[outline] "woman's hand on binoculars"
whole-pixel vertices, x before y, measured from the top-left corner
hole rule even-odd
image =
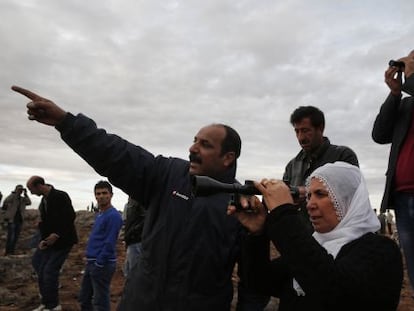
[[[284,204],[295,204],[293,199],[289,188],[286,183],[281,180],[271,179],[262,179],[260,183],[258,182],[254,182],[256,188],[262,193],[264,201],[268,210],[270,211]]]

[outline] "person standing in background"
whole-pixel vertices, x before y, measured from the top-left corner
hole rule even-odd
[[[32,258],[32,264],[38,277],[38,283],[41,300],[41,305],[32,311],[47,311],[52,310],[56,311],[62,309],[59,303],[59,277],[60,271],[69,253],[73,246],[78,240],[74,222],[76,215],[70,197],[66,192],[55,189],[51,184],[46,184],[44,178],[39,176],[31,176],[27,182],[27,188],[34,194],[42,197],[39,207],[40,217],[40,221],[38,226],[40,235],[40,240]]]
[[[82,311],[110,311],[110,284],[114,273],[116,269],[116,262],[117,258],[116,249],[116,245],[119,233],[123,223],[121,215],[112,205],[111,201],[113,194],[112,187],[110,183],[106,181],[100,181],[95,185],[94,192],[99,212],[97,216],[87,243],[86,256],[87,261],[80,292],[79,299]]]
[[[332,163],[338,161],[343,161],[359,167],[357,156],[353,150],[348,147],[331,144],[329,139],[324,136],[325,122],[324,113],[316,107],[312,106],[301,106],[293,111],[290,118],[290,122],[294,129],[298,142],[302,149],[294,158],[290,160],[285,169],[283,180],[292,187],[296,188],[298,196],[295,202],[304,217],[305,222],[311,231],[313,231],[306,208],[306,202],[305,197],[306,193],[305,186],[305,182],[308,176],[317,168],[327,163]]]
[[[394,222],[393,220],[394,216],[393,215],[388,208],[386,215],[386,222],[389,235],[392,236],[393,234],[393,226]]]
[[[27,205],[31,205],[31,201],[27,194],[27,190],[21,185],[16,185],[15,189],[10,195],[5,198],[3,205],[3,210],[5,210],[4,219],[5,223],[7,223],[7,238],[6,243],[5,256],[12,254],[14,254],[17,242],[18,241],[23,224],[24,220],[24,213]]]
[[[379,216],[378,214],[378,218],[380,222],[381,228],[380,226],[380,231],[379,233],[383,235],[387,234],[386,233],[386,217],[385,213],[380,211]]]
[[[124,231],[124,239],[126,246],[126,252],[124,270],[124,276],[127,277],[129,273],[134,266],[137,262],[141,254],[142,250],[141,244],[142,234],[144,224],[145,216],[145,210],[142,205],[135,200],[129,197],[124,209],[124,213],[123,214],[125,218],[124,220],[125,224]]]

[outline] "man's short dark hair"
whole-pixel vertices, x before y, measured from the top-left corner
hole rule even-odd
[[[322,127],[323,130],[325,126],[325,121],[324,114],[321,110],[313,106],[300,106],[292,113],[290,118],[290,122],[293,126],[296,123],[300,122],[301,120],[305,118],[309,118],[311,122],[312,126],[316,128],[321,127]]]
[[[39,185],[45,185],[45,181],[43,177],[38,176],[34,178],[31,183],[33,187],[34,185],[35,187]]]
[[[94,192],[96,192],[96,189],[108,189],[111,194],[113,193],[112,189],[112,185],[107,181],[101,180],[102,181],[98,181],[94,188]]]
[[[235,156],[236,160],[240,155],[241,151],[241,139],[239,135],[234,129],[229,126],[222,124],[218,124],[223,127],[225,128],[226,134],[222,142],[221,149],[221,155],[223,155],[228,152],[235,152]]]

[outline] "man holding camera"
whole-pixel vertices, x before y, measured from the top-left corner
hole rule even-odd
[[[27,194],[27,190],[21,185],[17,185],[14,191],[4,200],[3,207],[4,211],[5,209],[4,221],[7,222],[7,238],[6,245],[5,256],[12,254],[14,254],[16,246],[22,227],[24,220],[24,215],[25,209],[27,205],[31,205],[31,201]]]
[[[389,66],[385,72],[384,76],[386,84],[391,91],[385,101],[382,105],[374,123],[372,134],[373,140],[380,144],[387,144],[391,143],[384,195],[381,206],[381,212],[385,212],[388,209],[394,209],[396,220],[396,224],[400,242],[404,252],[411,286],[414,286],[414,96],[414,49],[408,56],[400,58],[398,61],[390,61]],[[410,95],[403,98],[402,91]],[[406,78],[403,83],[403,76]]]

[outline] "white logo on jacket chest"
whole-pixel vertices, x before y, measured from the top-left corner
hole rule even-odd
[[[189,200],[189,197],[183,194],[179,193],[179,192],[174,190],[172,193],[173,196],[176,196],[181,198],[187,201]]]

